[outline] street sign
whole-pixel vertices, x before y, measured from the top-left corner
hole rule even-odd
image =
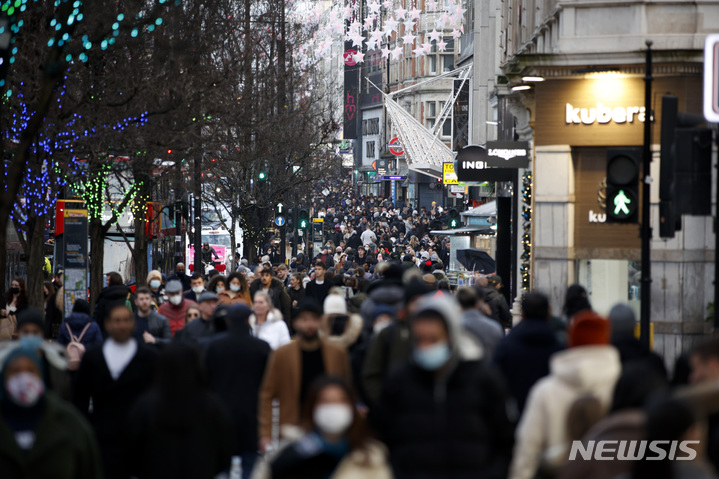
[[[324,218],[313,218],[313,223],[322,223],[324,222]]]
[[[450,162],[444,162],[443,165],[443,184],[448,185],[458,185],[459,183],[454,167],[454,163]]]
[[[279,227],[280,227],[284,226],[286,221],[284,217],[282,216],[277,216],[275,219],[275,224]]]
[[[405,153],[404,152],[403,148],[399,141],[399,137],[394,137],[389,143],[388,147],[387,147],[392,154],[396,156],[401,156]]]
[[[487,150],[486,167],[509,168],[527,168],[529,165],[529,146],[528,142],[522,142],[492,141],[487,143]]]
[[[704,62],[704,91],[703,110],[705,119],[710,122],[719,123],[719,34],[712,34],[707,36],[705,41]]]

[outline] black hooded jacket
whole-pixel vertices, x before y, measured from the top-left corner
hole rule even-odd
[[[519,411],[523,411],[529,391],[536,381],[549,373],[549,359],[554,353],[563,349],[550,325],[546,321],[524,319],[514,329],[497,344],[494,352],[493,361],[504,377],[511,395],[516,400]]]
[[[252,336],[248,323],[232,325],[228,331],[209,343],[205,357],[205,364],[211,389],[218,395],[229,411],[237,438],[237,453],[256,451],[258,442],[258,400],[260,388],[271,349],[268,343]]]

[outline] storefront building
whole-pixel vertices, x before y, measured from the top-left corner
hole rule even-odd
[[[542,74],[545,80],[534,85],[534,184],[533,287],[550,293],[556,310],[563,303],[566,286],[575,282],[586,286],[593,306],[600,314],[607,314],[614,304],[621,302],[631,305],[639,317],[641,284],[640,277],[640,226],[636,224],[610,224],[606,222],[605,202],[607,148],[642,146],[645,120],[643,66],[615,66],[608,72],[562,76],[563,70],[545,69]],[[653,238],[651,244],[652,249],[651,318],[654,325],[654,346],[672,363],[677,354],[689,347],[709,326],[706,320],[708,303],[713,301],[713,233],[711,217],[684,217],[681,230],[673,240],[659,239],[659,151],[662,95],[673,95],[679,97],[679,112],[701,113],[701,64],[660,64],[654,82],[652,141],[653,156],[651,193]]]

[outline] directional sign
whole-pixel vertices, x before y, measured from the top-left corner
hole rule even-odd
[[[703,106],[704,116],[707,121],[716,123],[719,122],[719,34],[707,35],[705,42],[704,61],[704,97]]]
[[[284,217],[282,216],[277,216],[275,219],[275,224],[280,227],[284,226],[286,221]]]
[[[276,207],[278,213],[283,213],[284,205],[282,203],[278,203]]]
[[[448,185],[458,185],[459,183],[454,167],[454,162],[444,162],[443,165],[443,184]]]

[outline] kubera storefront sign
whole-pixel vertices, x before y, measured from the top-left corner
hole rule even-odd
[[[576,107],[570,103],[566,103],[565,112],[565,124],[575,124],[592,125],[596,123],[601,124],[607,124],[612,122],[618,124],[641,122],[645,122],[645,107],[633,106],[621,107],[623,106],[611,107],[600,102],[596,102],[596,106],[590,107]]]

